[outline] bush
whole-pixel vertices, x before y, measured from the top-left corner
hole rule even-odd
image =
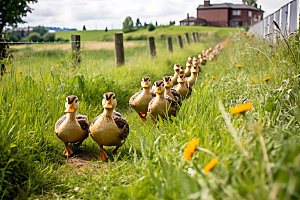
[[[29,41],[38,42],[44,41],[43,40],[43,39],[40,35],[39,33],[34,32],[30,33],[28,37],[25,38],[28,38]]]
[[[148,31],[152,31],[155,30],[155,26],[153,24],[149,24],[148,29]]]
[[[54,42],[55,40],[55,34],[53,33],[47,33],[46,35],[45,33],[44,40],[45,41]]]

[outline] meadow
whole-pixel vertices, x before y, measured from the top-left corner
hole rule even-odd
[[[188,27],[165,27],[149,33],[143,30],[127,34],[123,37],[140,38],[152,33],[157,39],[157,55],[154,59],[150,58],[146,41],[142,40],[136,41],[139,45],[126,47],[125,51],[126,65],[114,69],[114,55],[112,49],[82,50],[82,65],[75,65],[69,50],[34,50],[34,46],[11,50],[13,57],[7,65],[9,71],[1,78],[0,101],[1,124],[0,157],[1,178],[0,183],[1,199],[15,198],[44,199],[94,199],[98,198],[115,199],[300,199],[300,148],[299,127],[300,115],[299,104],[300,68],[299,34],[288,39],[289,49],[282,39],[274,44],[264,40],[243,34],[241,29],[201,27],[198,31],[209,33],[207,37],[201,38],[201,42],[179,49],[174,39],[174,53],[167,53],[164,36],[184,33]],[[64,145],[54,134],[54,124],[63,114],[66,95],[74,94],[78,96],[80,105],[78,113],[87,115],[90,122],[103,111],[101,104],[103,92],[114,91],[118,102],[117,109],[130,124],[130,132],[126,143],[120,148],[117,157],[111,154],[112,148],[108,148],[110,159],[106,162],[98,161],[99,148],[90,137],[86,139],[81,147],[77,149],[78,155],[68,159],[62,156]],[[185,65],[188,56],[196,56],[203,50],[226,40],[227,45],[215,60],[209,62],[204,66],[190,97],[184,101],[177,117],[170,121],[160,121],[156,124],[149,120],[143,123],[135,112],[129,108],[128,99],[140,89],[141,77],[150,76],[152,83],[166,75],[173,75],[173,64]],[[199,150],[194,153],[190,162],[183,159],[183,152],[187,143],[194,138],[199,138]],[[252,103],[254,108],[243,114],[231,115],[230,108],[241,103]],[[80,32],[83,41],[106,41],[105,36],[98,32],[85,38],[86,32]],[[208,173],[203,172],[204,167],[214,157],[218,157],[218,164]],[[267,77],[271,77],[268,82],[262,80]]]

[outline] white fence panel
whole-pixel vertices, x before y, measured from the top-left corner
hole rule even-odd
[[[295,31],[299,29],[299,17],[298,10],[299,12],[298,3],[297,1],[299,0],[295,0],[290,3],[290,14],[289,27],[289,31],[290,33]]]

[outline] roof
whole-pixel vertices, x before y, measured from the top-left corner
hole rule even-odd
[[[191,17],[184,19],[179,22],[192,22],[195,21],[193,22],[200,21],[205,21],[207,20],[200,18]]]
[[[223,8],[232,9],[240,9],[255,10],[264,12],[264,11],[256,7],[244,4],[237,4],[227,3],[224,3],[220,4],[210,4],[209,6],[199,5],[197,9],[197,10],[208,9],[219,9]]]

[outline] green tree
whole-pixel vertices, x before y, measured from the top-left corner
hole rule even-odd
[[[30,14],[32,12],[32,8],[29,7],[30,2],[31,3],[35,3],[38,1],[36,0],[1,0],[0,3],[0,33],[2,33],[6,25],[15,26],[19,23],[22,23],[26,22],[22,20],[22,17],[25,17],[29,11]]]
[[[86,31],[86,27],[87,26],[83,25],[83,31]]]
[[[42,26],[36,26],[38,27],[34,27],[31,32],[34,32],[38,33],[42,36],[46,34],[47,32],[48,34],[48,30],[44,27]]]
[[[148,27],[148,31],[152,31],[155,30],[155,27],[151,22]]]
[[[242,0],[242,2],[248,4],[248,5],[252,5],[256,4],[257,0]]]
[[[54,42],[55,40],[55,34],[53,33],[48,33],[44,35],[44,41]]]
[[[43,40],[43,39],[40,35],[40,34],[36,32],[33,32],[29,34],[26,38],[28,38],[29,41],[38,42],[44,41]]]
[[[124,33],[131,32],[134,30],[133,27],[133,21],[131,17],[130,16],[126,17],[126,18],[123,23],[123,31]]]
[[[140,28],[142,25],[142,23],[141,23],[139,18],[137,18],[136,23],[136,27]]]

